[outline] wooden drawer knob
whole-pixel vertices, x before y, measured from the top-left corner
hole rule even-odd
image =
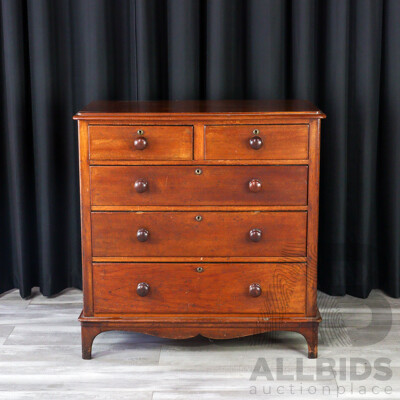
[[[252,192],[257,193],[255,192],[260,192],[262,187],[262,182],[258,179],[251,179],[248,184],[249,190]]]
[[[254,283],[249,286],[249,292],[250,296],[255,297],[259,297],[261,295],[262,291],[261,287],[258,283]]]
[[[138,283],[137,288],[137,294],[142,297],[146,296],[149,292],[150,288],[150,285],[148,283],[142,282],[143,283]]]
[[[249,232],[249,239],[254,242],[259,242],[261,240],[262,236],[262,231],[260,229],[254,228],[256,229],[251,229]]]
[[[250,147],[255,150],[257,150],[261,148],[263,144],[263,143],[262,139],[258,136],[253,136],[255,137],[251,137],[249,140]]]
[[[140,228],[137,232],[137,237],[138,241],[143,242],[147,241],[149,237],[149,231],[143,228]]]
[[[146,148],[148,144],[147,139],[143,137],[139,137],[134,140],[134,146],[136,150],[142,150]]]
[[[142,178],[139,178],[139,179],[135,181],[134,187],[135,189],[138,193],[142,193],[146,191],[148,187],[148,183],[146,179]]]

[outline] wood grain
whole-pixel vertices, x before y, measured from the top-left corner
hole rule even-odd
[[[308,159],[308,125],[225,125],[223,126],[206,126],[205,138],[206,146],[205,158],[210,160],[249,159],[257,160],[304,159]],[[262,147],[255,151],[251,146],[248,140],[257,138],[262,140]],[[258,130],[260,134],[254,135],[253,130]]]
[[[89,157],[88,140],[88,125],[86,121],[79,121],[78,131],[79,153],[79,167],[80,189],[80,203],[81,225],[81,238],[82,268],[82,277],[84,297],[84,303],[83,312],[85,316],[89,316],[93,315],[93,301],[92,278],[92,263],[91,228],[90,195],[90,174],[88,161]]]
[[[273,166],[278,165],[308,165],[310,160],[293,160],[287,159],[285,160],[200,160],[182,160],[178,161],[170,160],[155,160],[151,161],[141,160],[90,160],[90,165],[97,165],[101,166],[106,165],[140,165],[145,166],[168,165],[189,165],[193,166],[212,165],[238,165],[236,166],[245,165],[269,165]]]
[[[195,123],[194,126],[194,160],[204,160],[204,150],[205,152],[204,143],[204,127],[203,123]]]
[[[136,118],[144,116],[154,119],[161,115],[166,115],[170,117],[176,115],[181,119],[198,115],[204,119],[208,116],[217,114],[219,117],[232,114],[241,118],[247,115],[255,118],[260,115],[267,116],[285,116],[286,118],[302,116],[317,118],[324,118],[325,116],[317,107],[310,102],[305,100],[196,100],[174,101],[162,101],[94,101],[88,105],[76,114],[75,119],[80,119],[93,117],[98,118],[110,117],[115,119],[119,117],[130,118]]]
[[[244,256],[248,257],[263,256],[276,256],[293,257],[306,255],[306,232],[307,212],[202,212],[202,222],[198,222],[194,219],[199,213],[191,212],[97,212],[92,214],[92,235],[93,256],[97,257],[106,256],[150,256],[158,255],[169,256]],[[248,237],[249,231],[254,228],[262,229],[263,235],[262,240],[257,243],[252,243]],[[137,229],[144,228],[149,231],[149,239],[144,243],[139,242],[136,237]]]
[[[90,160],[191,160],[193,157],[193,127],[189,126],[145,126],[141,125],[121,126],[97,125],[99,126],[89,126]],[[141,130],[145,133],[138,138],[147,140],[147,146],[142,150],[136,150],[134,143],[138,137],[137,130]]]
[[[215,262],[221,263],[226,262],[237,262],[260,263],[290,262],[299,263],[307,262],[307,257],[295,257],[291,256],[281,257],[274,257],[264,256],[260,257],[238,256],[229,256],[225,257],[211,256],[212,257],[204,256],[190,257],[174,256],[170,257],[160,256],[145,256],[139,257],[135,256],[121,257],[123,256],[115,257],[104,256],[100,257],[92,257],[93,262],[165,262]]]
[[[278,313],[301,313],[305,311],[305,294],[306,272],[305,264],[139,264],[94,264],[94,285],[95,313],[144,313],[148,312],[167,313],[197,313],[201,314],[214,313],[255,313],[267,315]],[[147,283],[150,287],[149,293],[144,297],[140,297],[136,292],[137,284],[143,282]],[[263,291],[259,297],[252,297],[249,293],[249,285],[258,283]],[[197,268],[202,268],[203,272],[197,272]],[[228,275],[230,282],[225,282]]]
[[[235,206],[198,206],[200,205],[192,206],[183,205],[175,206],[153,206],[141,205],[119,206],[94,206],[91,207],[92,211],[191,211],[195,210],[204,211],[307,211],[308,207],[306,205],[302,206],[255,206],[251,205]]]
[[[320,124],[318,120],[311,122],[310,129],[310,137],[311,159],[309,177],[308,196],[309,202],[307,242],[307,255],[308,259],[307,266],[307,316],[315,316],[317,312],[317,274],[318,252],[318,226],[319,204],[319,182],[320,160]]]
[[[180,166],[157,166],[150,168],[143,166],[106,166],[102,167],[91,167],[91,205],[123,206],[134,205],[140,206],[147,205],[167,206],[174,205],[253,205],[271,205],[282,206],[307,204],[307,190],[308,168],[304,166],[243,166],[239,168],[232,166],[207,166],[199,167],[202,172],[199,176],[195,174],[196,167]],[[143,178],[148,184],[147,190],[139,194],[135,188],[135,182]],[[253,179],[258,179],[261,183],[260,191],[255,193],[250,191],[249,182]]]

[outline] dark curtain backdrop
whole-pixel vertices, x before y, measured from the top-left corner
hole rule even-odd
[[[320,217],[319,288],[334,295],[350,294],[365,297],[374,288],[380,288],[393,296],[400,297],[400,0],[321,1],[303,0],[215,0],[203,1],[181,0],[0,0],[0,110],[0,292],[19,287],[22,296],[29,296],[32,286],[40,286],[43,295],[50,295],[70,286],[81,287],[77,135],[72,115],[93,99],[266,99],[299,98],[314,101],[329,116],[322,124],[322,148]]]

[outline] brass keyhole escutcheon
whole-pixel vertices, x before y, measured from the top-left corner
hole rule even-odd
[[[196,270],[196,272],[200,273],[204,271],[203,267],[197,267]]]
[[[196,168],[198,169],[195,169],[195,174],[198,175],[202,174],[202,170],[200,168]]]
[[[137,132],[138,135],[143,135],[144,133],[145,132],[141,129],[140,128]]]
[[[254,135],[258,135],[260,133],[259,129],[254,129],[253,132]]]
[[[201,215],[197,215],[195,218],[195,220],[199,222],[202,221],[202,216]]]

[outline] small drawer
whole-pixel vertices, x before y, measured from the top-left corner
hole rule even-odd
[[[205,131],[205,158],[211,160],[291,160],[308,159],[308,125],[225,125],[221,126],[206,126]]]
[[[192,264],[148,263],[144,264],[122,263],[93,264],[94,313],[98,314],[115,313],[196,313],[200,314],[221,313],[255,313],[261,316],[273,314],[303,314],[305,310],[306,282],[306,264],[235,264]]]
[[[144,205],[161,206],[192,205],[254,205],[299,206],[307,204],[307,188],[308,166],[151,166],[91,166],[91,205],[116,206]]]
[[[191,160],[193,157],[193,126],[113,126],[93,125],[89,127],[89,152],[91,160]]]
[[[94,257],[148,257],[152,256],[177,257],[216,257],[301,257],[306,255],[306,236],[307,212],[198,212],[93,212],[91,217],[92,223],[92,252]]]

